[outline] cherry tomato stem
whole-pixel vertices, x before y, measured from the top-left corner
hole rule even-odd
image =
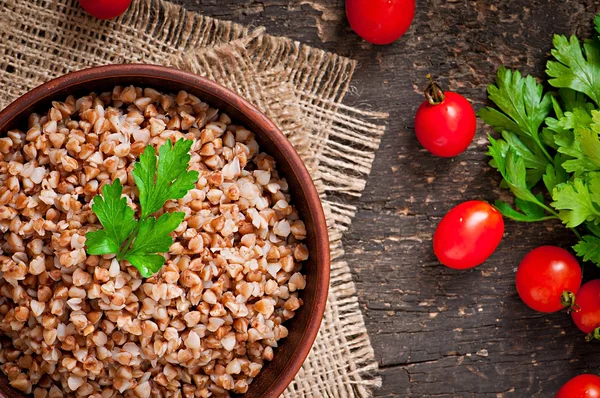
[[[429,80],[429,84],[425,90],[424,94],[428,102],[432,105],[436,105],[440,104],[445,100],[445,96],[443,91],[436,82],[432,78],[431,74],[427,74],[427,79]]]
[[[424,92],[425,99],[418,109],[415,118],[415,134],[422,146],[434,155],[442,157],[451,157],[456,156],[464,151],[472,141],[476,132],[476,116],[472,106],[467,99],[457,93],[449,91],[444,92],[437,83],[433,81],[431,75],[427,75],[429,83]]]
[[[578,307],[575,303],[575,299],[576,297],[574,293],[569,291],[566,291],[562,292],[560,301],[563,306],[569,309],[566,311],[569,313],[572,311],[577,311]]]
[[[588,342],[592,341],[593,340],[600,340],[600,327],[596,328],[592,331],[592,332],[587,335],[586,336],[585,340]]]
[[[522,260],[517,270],[516,277],[516,285],[517,291],[522,300],[531,308],[540,312],[549,313],[558,311],[566,307],[570,308],[575,306],[575,295],[581,286],[582,276],[581,268],[576,258],[566,250],[555,246],[542,246],[530,251]]]

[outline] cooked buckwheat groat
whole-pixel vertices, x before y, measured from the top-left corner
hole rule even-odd
[[[0,141],[0,229],[4,235],[0,248],[0,364],[14,388],[38,397],[218,397],[245,392],[264,364],[276,355],[276,346],[289,333],[284,324],[303,303],[298,293],[307,285],[300,266],[308,257],[305,225],[293,207],[285,179],[278,174],[273,158],[261,151],[251,131],[232,123],[230,118],[189,93],[163,94],[151,88],[116,87],[110,92],[55,102],[45,115],[31,114],[27,131],[6,131]],[[190,165],[201,174],[195,186],[183,199],[168,201],[161,211],[183,211],[186,217],[173,234],[174,241],[161,271],[146,280],[126,261],[117,261],[112,255],[94,256],[86,254],[86,233],[102,228],[90,205],[103,186],[119,178],[129,205],[138,212],[138,193],[131,171],[147,144],[157,148],[167,141],[183,138],[193,141]]]

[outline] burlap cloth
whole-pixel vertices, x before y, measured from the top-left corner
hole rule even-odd
[[[69,72],[100,64],[142,62],[179,67],[209,78],[239,93],[256,105],[282,129],[306,163],[320,193],[329,223],[332,257],[329,301],[321,329],[310,355],[284,397],[366,397],[371,395],[371,388],[380,384],[374,355],[359,307],[349,267],[343,259],[341,238],[351,222],[356,208],[344,203],[344,195],[360,196],[384,130],[384,114],[360,111],[341,104],[356,65],[355,61],[303,45],[285,38],[269,36],[260,30],[206,17],[161,0],[135,0],[126,14],[114,21],[99,21],[83,13],[74,0],[0,0],[0,110],[27,91],[51,79]]]

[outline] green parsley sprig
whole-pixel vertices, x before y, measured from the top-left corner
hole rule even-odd
[[[104,229],[86,233],[87,254],[93,255],[116,254],[117,260],[126,260],[136,267],[143,277],[148,277],[159,271],[166,259],[160,254],[168,251],[173,241],[170,235],[180,224],[186,216],[184,212],[165,213],[157,219],[151,215],[161,210],[167,200],[183,198],[189,190],[193,189],[199,177],[198,171],[188,171],[190,159],[189,151],[194,141],[181,139],[173,145],[170,140],[160,147],[158,158],[153,147],[148,144],[132,172],[139,194],[140,210],[139,219],[135,219],[134,210],[128,206],[126,197],[122,197],[122,187],[119,179],[103,187],[102,194],[94,197],[92,208]]]
[[[582,43],[574,36],[555,35],[553,40],[552,59],[547,62],[546,73],[554,90],[544,92],[544,88],[531,76],[524,77],[517,71],[511,71],[501,67],[497,73],[496,82],[488,87],[489,98],[496,106],[481,109],[478,115],[499,134],[500,138],[489,137],[488,155],[492,158],[490,165],[498,170],[503,178],[501,186],[510,189],[515,197],[514,206],[501,201],[494,203],[504,216],[519,221],[532,222],[558,218],[577,235],[579,241],[574,247],[575,252],[586,261],[591,261],[600,266],[600,38],[597,36]],[[596,30],[600,35],[600,14],[595,18]]]

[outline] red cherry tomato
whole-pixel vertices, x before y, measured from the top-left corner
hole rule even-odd
[[[580,288],[582,279],[582,273],[581,268],[576,258],[567,251],[561,248],[553,246],[543,246],[530,251],[521,262],[516,273],[516,288],[521,299],[531,308],[537,311],[548,313],[558,311],[573,304],[572,301]]]
[[[501,240],[504,232],[504,224],[503,219],[499,211],[484,201],[467,201],[453,208],[443,218],[436,229],[433,240],[434,253],[442,264],[455,269],[465,269],[474,267],[482,263],[494,252]]]
[[[583,374],[573,378],[563,385],[557,394],[555,398],[600,398],[600,377],[589,374]]]
[[[473,140],[476,130],[476,115],[469,101],[459,94],[452,92],[443,92],[436,83],[435,84],[429,75],[430,84],[425,93],[427,98],[418,109],[415,118],[415,131],[417,138],[423,147],[436,156],[445,157],[453,157],[463,152]]]
[[[600,327],[600,278],[586,283],[578,290],[575,300],[574,311],[571,312],[572,319],[580,330],[588,335],[588,338],[598,338],[600,330],[596,330]]]
[[[413,19],[415,10],[415,0],[346,0],[346,11],[348,20],[352,29],[361,37],[370,43],[383,45],[391,43],[401,37],[409,28]]]
[[[93,16],[99,19],[112,19],[124,13],[129,6],[132,0],[78,0],[84,10]]]

